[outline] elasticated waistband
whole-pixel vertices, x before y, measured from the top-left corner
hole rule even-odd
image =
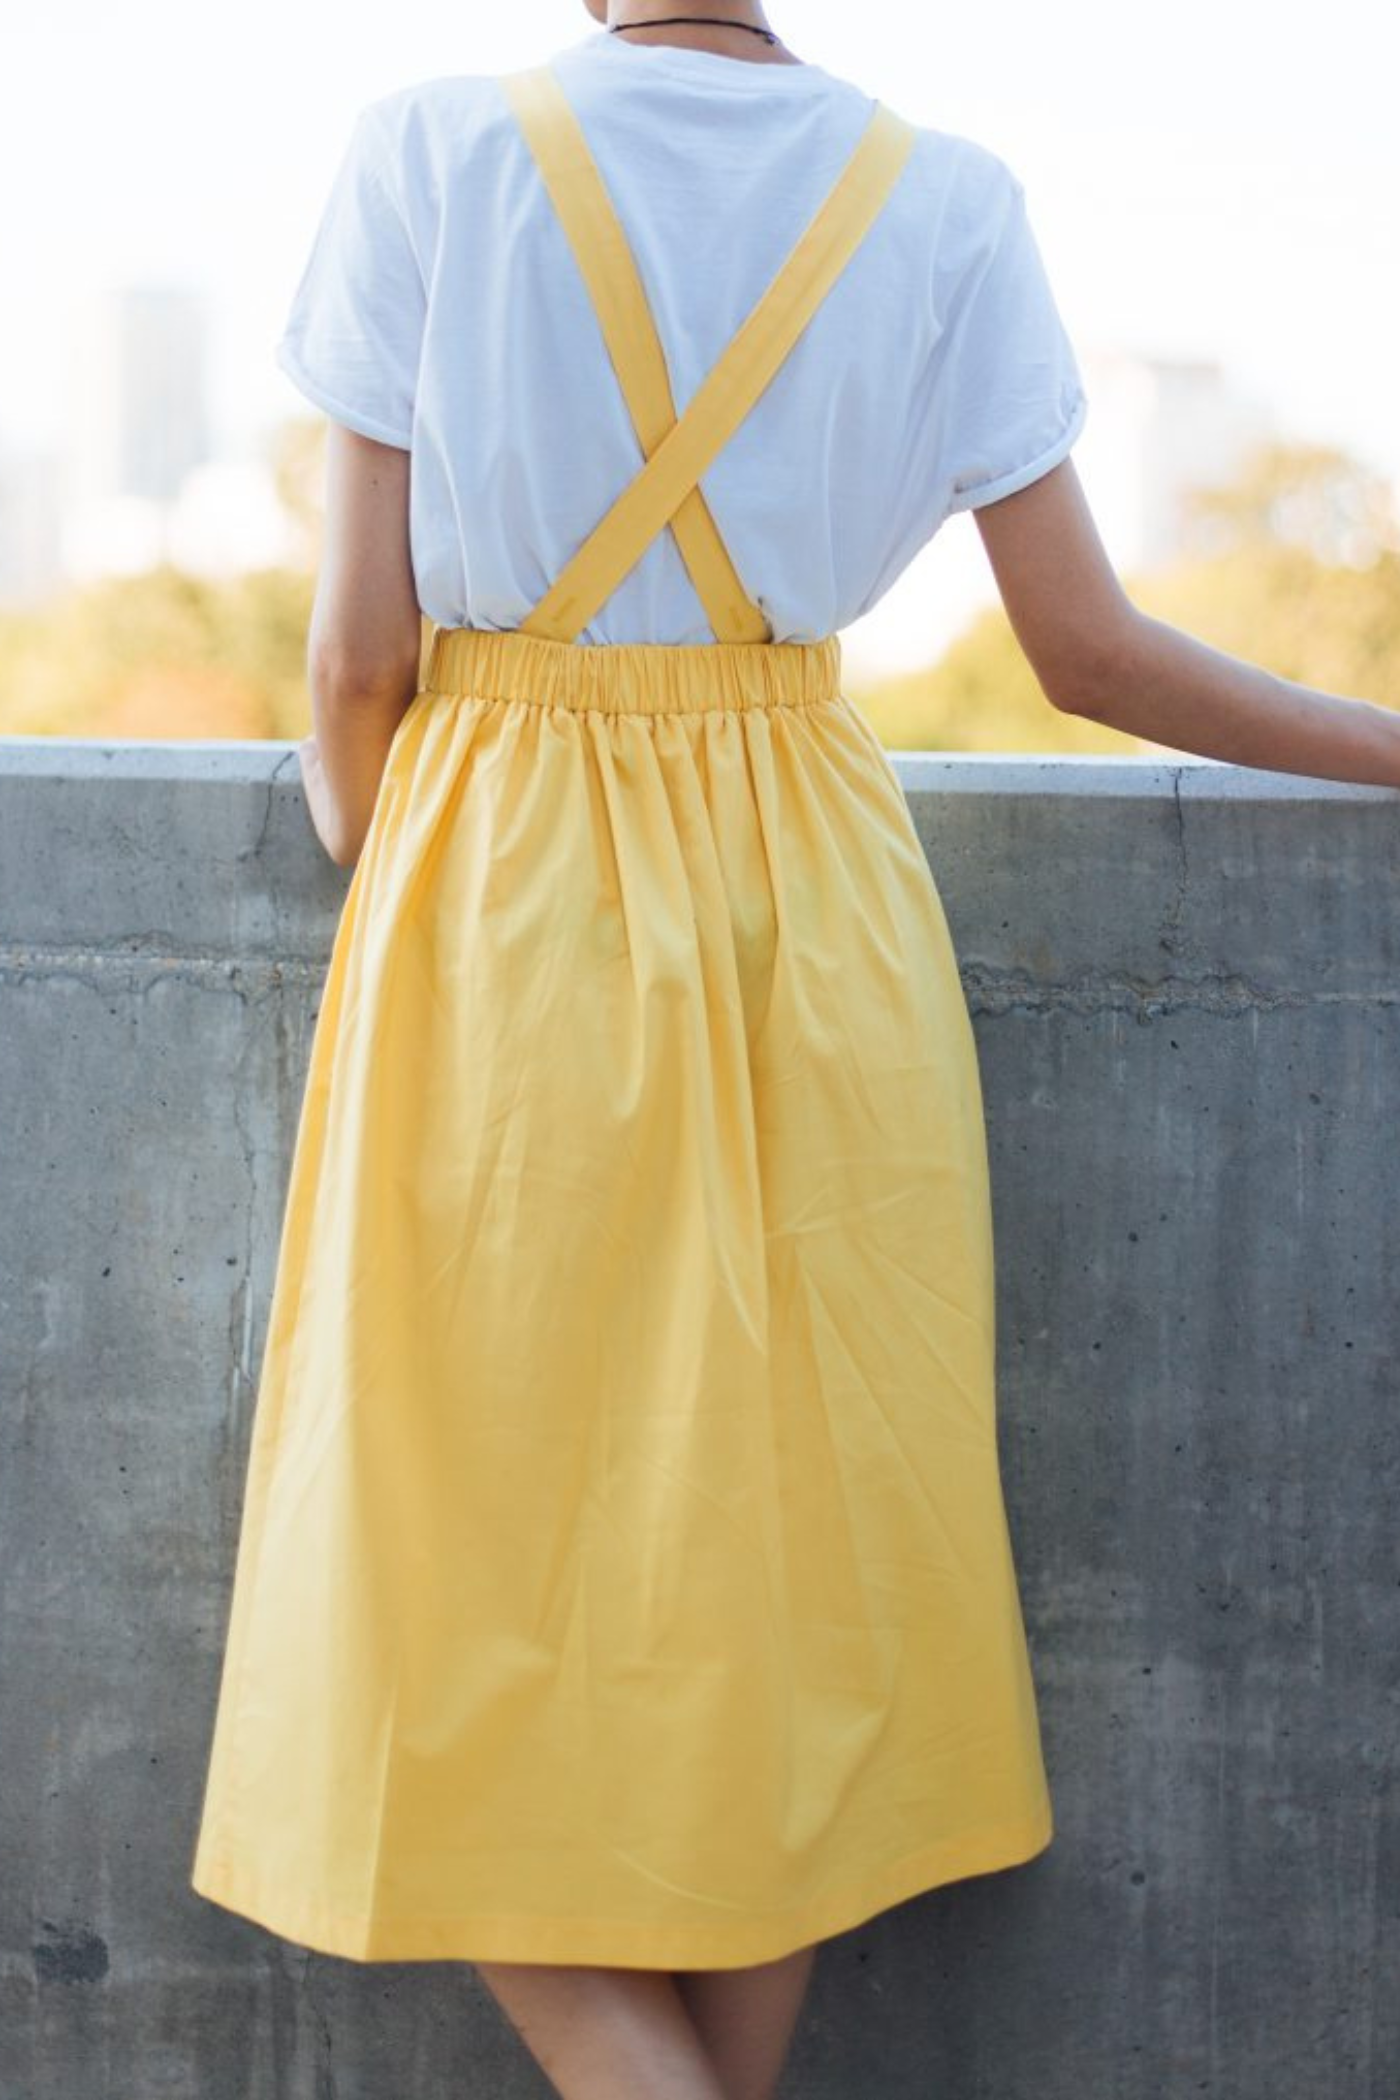
[[[812,704],[837,698],[840,687],[840,640],[834,633],[812,643],[721,642],[712,644],[580,644],[509,630],[433,627],[422,684],[426,690],[448,697],[499,698],[574,709],[649,714]]]

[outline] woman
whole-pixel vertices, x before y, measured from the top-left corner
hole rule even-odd
[[[284,369],[331,416],[326,549],[309,642],[315,733],[301,749],[309,808],[328,852],[353,871],[313,1043],[268,1333],[194,1887],[278,1933],[354,1959],[469,1959],[567,2100],[755,2100],[774,2092],[818,1943],[924,1888],[1033,1859],[1053,1835],[1036,1709],[997,1472],[990,1209],[976,1050],[943,912],[889,760],[839,690],[836,630],[876,601],[950,510],[973,509],[1015,629],[1052,705],[1227,761],[1400,785],[1400,723],[1384,709],[1286,683],[1138,613],[1109,568],[1068,455],[1084,420],[1084,392],[1010,171],[972,143],[914,127],[790,51],[750,0],[709,0],[682,18],[660,0],[587,0],[599,29],[536,72],[428,83],[363,113],[279,348]]]

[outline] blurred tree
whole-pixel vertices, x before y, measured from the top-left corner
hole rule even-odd
[[[1242,549],[1284,546],[1301,548],[1322,565],[1368,569],[1383,553],[1400,553],[1400,519],[1391,485],[1341,448],[1272,442],[1256,449],[1230,484],[1199,487],[1186,499],[1191,552],[1202,558]]]
[[[314,586],[311,576],[284,570],[251,572],[227,582],[205,580],[165,565],[139,575],[107,578],[62,596],[40,611],[0,618],[0,733],[153,738],[300,737],[310,725],[304,674],[305,641]]]

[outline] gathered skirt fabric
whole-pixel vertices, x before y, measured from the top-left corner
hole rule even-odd
[[[1025,1861],[1051,1842],[1051,1807],[998,1467],[991,1204],[975,1042],[945,915],[896,775],[874,733],[839,690],[839,644],[576,645],[511,631],[436,630],[422,686],[400,723],[337,931],[310,1055],[255,1411],[223,1667],[192,1887],[301,1945],[358,1960],[452,1958],[718,1968],[771,1960],[937,1884]]]

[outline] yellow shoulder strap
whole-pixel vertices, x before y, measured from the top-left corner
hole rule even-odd
[[[654,536],[673,520],[707,467],[764,390],[877,215],[915,143],[915,128],[879,103],[852,155],[779,271],[677,420],[667,385],[666,400],[672,419],[638,472],[521,625],[522,631],[571,641],[627,575]],[[636,348],[640,339],[630,320],[608,344],[626,386],[638,387]],[[716,631],[725,640],[752,603],[741,593]],[[640,383],[654,390],[656,365]],[[648,312],[646,338],[654,344],[655,332]],[[589,232],[584,251],[596,254]],[[505,83],[518,86],[523,76],[513,75]]]
[[[504,77],[501,82],[535,158],[590,295],[645,458],[649,457],[677,419],[664,353],[627,238],[577,118],[552,68],[544,66]],[[764,642],[771,637],[768,621],[746,592],[698,486],[683,499],[670,524],[695,589],[718,639]]]

